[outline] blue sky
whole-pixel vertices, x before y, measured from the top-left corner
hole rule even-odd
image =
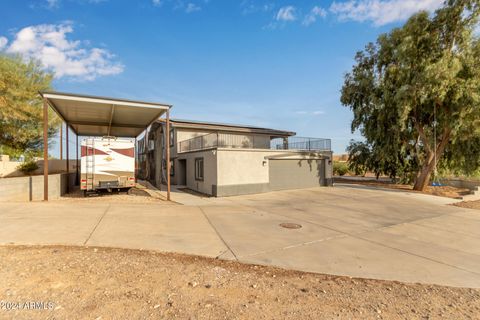
[[[173,117],[187,119],[246,124],[291,130],[302,136],[331,138],[334,152],[343,153],[350,138],[361,138],[350,133],[351,112],[338,102],[344,74],[352,68],[354,54],[379,35],[402,23],[410,14],[422,9],[433,10],[441,5],[442,0],[339,0],[335,1],[163,0],[41,0],[35,1],[1,0],[0,5],[0,50],[39,59],[47,69],[55,73],[54,88],[61,91],[163,102],[174,105]]]

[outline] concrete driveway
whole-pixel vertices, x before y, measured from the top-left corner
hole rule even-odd
[[[338,186],[331,188],[319,188],[215,199],[183,195],[174,198],[189,205],[152,203],[147,204],[106,202],[80,202],[58,201],[47,203],[24,203],[0,204],[0,244],[59,244],[137,248],[178,252],[238,260],[242,262],[271,265],[300,270],[350,276],[480,288],[480,211],[446,205],[451,199],[409,193],[367,189],[354,186]],[[278,225],[287,222],[301,224],[301,229],[286,229]]]

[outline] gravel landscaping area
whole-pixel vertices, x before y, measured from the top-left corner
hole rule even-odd
[[[466,208],[475,209],[480,210],[480,200],[475,200],[477,201],[465,201],[454,203],[453,205]]]
[[[131,188],[127,191],[117,191],[109,192],[105,190],[99,190],[95,192],[89,193],[85,198],[83,191],[77,188],[66,194],[61,197],[58,201],[68,201],[107,202],[122,202],[143,203],[147,203],[151,202],[156,203],[161,203],[165,200],[157,197],[152,197],[145,189],[140,186]]]
[[[477,319],[480,312],[480,290],[362,279],[307,273],[178,254],[167,254],[148,251],[100,248],[51,246],[2,246],[0,250],[0,299],[3,305],[0,314],[1,319],[63,318],[82,319],[169,319],[173,318],[186,319],[377,319]],[[44,302],[43,310],[34,310],[32,302]],[[11,311],[5,306],[18,308]]]
[[[350,177],[346,176],[340,177],[336,176],[333,180],[337,183],[344,183],[359,184],[368,186],[385,188],[398,190],[400,191],[404,191],[420,193],[450,198],[457,199],[469,194],[470,190],[466,188],[458,188],[450,186],[427,186],[424,191],[419,191],[413,190],[413,185],[400,184],[396,184],[386,180],[378,180],[371,178],[363,179],[360,177]]]

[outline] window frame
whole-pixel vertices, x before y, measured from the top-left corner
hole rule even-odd
[[[197,181],[204,181],[204,157],[196,157],[195,160],[194,165],[196,166],[194,167],[195,179]],[[200,171],[200,167],[201,168],[201,172],[198,171]],[[201,163],[201,167],[200,166]]]
[[[174,147],[175,143],[174,142],[174,137],[175,137],[174,133],[174,129],[172,128],[171,127],[169,134],[169,145],[170,147]]]

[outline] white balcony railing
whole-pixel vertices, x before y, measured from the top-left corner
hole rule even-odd
[[[181,141],[178,144],[178,153],[200,150],[217,147],[228,148],[272,149],[279,150],[293,150],[316,151],[331,151],[331,139],[297,137],[279,138],[271,139],[265,136],[263,136],[216,133],[212,133]]]

